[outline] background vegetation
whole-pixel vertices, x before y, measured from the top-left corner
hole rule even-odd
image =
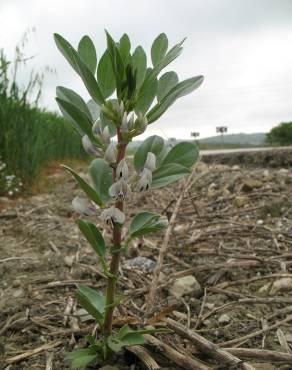
[[[17,81],[17,73],[18,65],[23,62],[19,56],[19,52],[14,62],[12,63],[6,59],[3,51],[0,51],[0,158],[2,162],[0,174],[2,178],[1,182],[0,193],[7,193],[9,189],[3,185],[6,181],[7,176],[15,175],[26,183],[31,183],[33,179],[37,176],[42,166],[52,160],[60,160],[65,158],[82,159],[87,157],[81,145],[79,135],[73,131],[70,124],[63,118],[55,113],[49,112],[39,107],[39,98],[41,94],[42,76],[38,74],[31,73],[29,82],[26,87],[21,89]]]
[[[286,146],[292,145],[292,122],[284,122],[273,128],[267,135],[267,140],[271,145],[275,145]]]

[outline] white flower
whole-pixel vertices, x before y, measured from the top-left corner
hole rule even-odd
[[[129,190],[129,187],[125,180],[122,178],[113,184],[111,186],[109,189],[109,195],[117,200],[120,199],[124,199],[126,196]]]
[[[101,157],[101,152],[98,148],[94,147],[94,146],[88,136],[89,135],[84,135],[82,138],[82,144],[85,151],[90,155],[96,157]]]
[[[144,169],[141,174],[140,180],[137,183],[135,189],[140,192],[145,191],[149,189],[152,182],[152,173],[149,169],[145,168]]]
[[[122,159],[118,164],[117,168],[116,169],[116,180],[123,178],[126,182],[128,179],[129,172],[127,164],[125,159]]]
[[[146,160],[144,166],[144,168],[146,168],[150,170],[152,173],[155,170],[156,166],[156,158],[154,153],[150,152],[148,152]]]
[[[91,216],[95,214],[96,214],[96,210],[90,204],[87,199],[85,199],[81,198],[77,196],[73,199],[72,203],[72,207],[74,211],[82,215]]]
[[[13,195],[13,191],[10,190],[8,193],[9,196],[12,196]]]
[[[148,122],[147,118],[140,112],[139,111],[137,118],[135,122],[135,127],[137,131],[137,133],[141,134],[142,133],[146,130]]]
[[[109,163],[114,163],[116,160],[116,149],[114,144],[112,143],[110,143],[106,150],[104,155],[104,159]]]
[[[94,124],[92,128],[92,132],[95,138],[96,138],[103,141],[105,144],[109,144],[110,142],[111,134],[108,126],[105,126],[103,129],[102,127],[100,119],[97,119]]]
[[[113,227],[115,223],[122,224],[123,224],[125,220],[125,216],[124,213],[117,208],[116,207],[113,207],[106,209],[101,213],[100,218],[112,227]]]

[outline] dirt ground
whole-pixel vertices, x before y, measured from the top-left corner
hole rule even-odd
[[[290,355],[292,347],[292,171],[284,168],[268,168],[261,167],[249,169],[236,165],[216,165],[199,163],[195,175],[196,180],[182,203],[172,232],[154,309],[154,314],[165,312],[171,318],[224,348],[241,348],[270,350]],[[74,221],[78,216],[71,210],[71,202],[74,196],[82,194],[71,177],[61,170],[49,176],[49,192],[10,201],[2,201],[0,212],[0,369],[12,370],[51,369],[68,369],[68,365],[64,360],[64,353],[77,346],[84,346],[83,336],[92,331],[94,323],[82,314],[74,299],[75,284],[80,282],[103,290],[104,284],[96,257],[80,234]],[[130,266],[129,260],[140,255],[156,261],[163,238],[163,233],[147,237],[143,242],[132,244],[128,254],[122,260],[119,290],[123,295],[124,306],[116,310],[115,322],[117,326],[127,322],[135,324],[142,323],[145,317],[145,303],[152,276],[151,272]],[[177,199],[181,192],[182,182],[161,191],[130,195],[131,208],[126,209],[127,216],[133,216],[139,209],[155,211],[171,217]],[[210,369],[232,369],[226,364],[219,363],[197,349],[194,344],[176,333],[156,335],[160,340],[186,355],[204,361]],[[175,280],[192,274],[201,286],[201,293],[190,293],[177,300],[169,291]],[[292,369],[292,360],[281,361],[279,357],[272,358],[267,355],[257,357],[251,353],[247,361],[257,369]],[[148,343],[147,348],[162,369],[185,369],[159,354],[160,348]],[[115,366],[121,369],[143,369],[147,368],[133,355],[125,357],[128,365]],[[238,358],[247,359],[243,355],[236,354]]]

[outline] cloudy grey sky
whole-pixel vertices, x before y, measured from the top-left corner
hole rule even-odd
[[[36,27],[36,33],[30,37],[30,41],[26,48],[27,55],[36,55],[30,65],[40,70],[48,65],[56,70],[56,74],[48,75],[45,80],[42,104],[50,109],[57,110],[54,100],[56,84],[72,88],[80,93],[86,98],[87,94],[78,78],[57,50],[54,44],[52,34],[57,31],[75,45],[84,34],[88,34],[94,41],[99,55],[103,52],[105,45],[104,27],[117,39],[125,32],[129,33],[134,48],[138,43],[149,50],[153,39],[159,32],[166,32],[172,45],[187,35],[183,53],[170,67],[178,72],[180,79],[200,74],[205,75],[205,81],[201,87],[190,95],[176,102],[160,120],[151,126],[148,134],[157,134],[169,137],[190,138],[190,131],[199,131],[203,137],[214,135],[216,125],[227,125],[230,133],[247,132],[264,132],[281,121],[292,120],[292,0],[114,0],[0,0],[0,48],[3,47],[9,57],[13,57],[13,50],[27,28]],[[20,78],[24,79],[28,70],[20,70]]]

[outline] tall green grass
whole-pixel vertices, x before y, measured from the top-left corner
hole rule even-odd
[[[55,113],[49,112],[39,108],[38,101],[41,91],[41,83],[40,76],[36,74],[32,74],[29,82],[26,88],[21,90],[18,85],[16,79],[16,75],[17,65],[7,61],[2,50],[0,54],[0,154],[7,167],[7,172],[15,174],[27,182],[30,182],[38,175],[41,168],[50,161],[67,158],[80,159],[87,158],[81,145],[79,136],[65,119]],[[28,98],[33,91],[36,97],[32,103]],[[19,63],[18,59],[15,63]]]

